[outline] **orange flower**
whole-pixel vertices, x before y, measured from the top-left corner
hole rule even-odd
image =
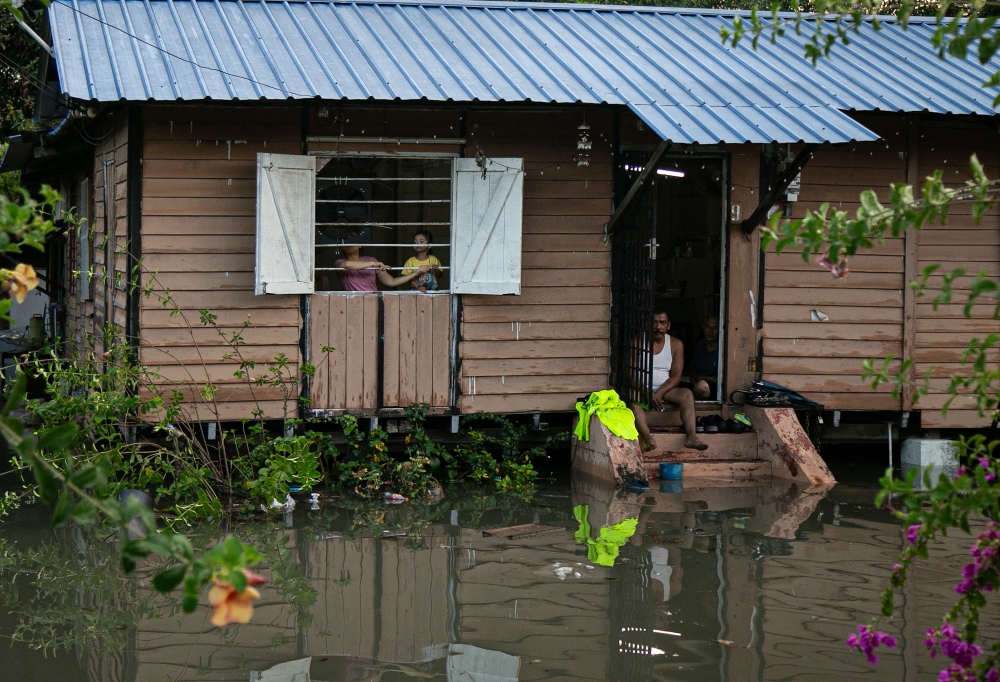
[[[24,263],[19,263],[13,271],[4,268],[0,273],[5,274],[6,278],[3,283],[3,288],[10,292],[11,296],[19,303],[23,303],[29,291],[37,287],[38,283],[38,278],[32,266]]]
[[[245,568],[243,572],[247,579],[247,588],[239,593],[231,584],[215,579],[215,584],[209,591],[209,601],[212,608],[211,624],[220,627],[233,623],[247,624],[253,616],[253,601],[262,596],[254,587],[267,582],[263,577]]]

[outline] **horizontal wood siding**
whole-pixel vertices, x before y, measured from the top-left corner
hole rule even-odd
[[[902,355],[903,337],[904,246],[902,239],[894,239],[850,259],[850,275],[845,279],[835,279],[812,260],[804,261],[799,253],[787,251],[778,256],[771,247],[764,256],[765,282],[763,317],[763,378],[789,387],[831,409],[900,409],[900,400],[893,399],[889,385],[872,391],[870,384],[861,380],[863,358]],[[802,190],[793,208],[793,217],[800,217],[824,203],[854,216],[862,190],[875,189],[881,201],[887,201],[890,183],[906,181],[906,131],[903,118],[865,117],[861,122],[884,137],[884,141],[822,146],[802,172]],[[812,310],[827,316],[828,322],[811,321]]]
[[[995,278],[1000,276],[1000,209],[993,207],[978,224],[971,215],[967,205],[950,211],[947,223],[927,225],[916,235],[917,274],[931,264],[941,264],[938,273],[931,277],[926,296],[916,298],[915,315],[915,375],[921,379],[930,372],[929,395],[920,398],[914,407],[921,410],[921,425],[927,427],[984,427],[989,425],[989,418],[981,415],[969,396],[959,396],[951,404],[946,415],[942,415],[941,409],[950,397],[947,391],[948,379],[953,374],[968,376],[972,368],[959,362],[972,338],[983,339],[987,334],[1000,332],[1000,322],[993,318],[995,306],[979,304],[973,308],[971,320],[965,317],[962,309],[967,299],[971,278],[982,271]],[[984,125],[964,128],[945,128],[921,120],[918,155],[919,179],[929,176],[936,170],[942,170],[945,183],[957,187],[970,178],[969,159],[974,152],[991,178],[1000,174],[1000,134]],[[941,306],[935,311],[932,303],[945,273],[950,273],[959,267],[969,274],[957,279],[953,285],[952,305]],[[994,350],[989,357],[995,367],[1000,355]]]
[[[250,373],[253,378],[265,373],[278,355],[287,357],[293,374],[298,373],[301,320],[298,296],[253,296],[256,173],[257,152],[301,154],[300,112],[296,109],[255,107],[223,108],[200,106],[196,107],[147,107],[144,111],[143,182],[142,222],[143,282],[153,293],[141,299],[141,362],[159,370],[167,386],[179,386],[188,397],[190,414],[199,420],[249,418],[258,410],[271,419],[294,414],[298,388],[288,385],[290,401],[285,402],[285,391],[251,386],[247,380],[234,376],[240,362],[222,337],[242,336],[238,351],[243,360],[257,364]],[[215,405],[205,405],[198,392],[208,379],[219,389]],[[200,309],[218,316],[214,326],[203,325]]]
[[[608,112],[586,112],[593,144],[589,166],[578,166],[574,159],[581,114],[569,111],[536,113],[470,113],[466,154],[473,157],[479,147],[490,157],[524,157],[525,166],[521,296],[463,296],[459,351],[460,365],[458,406],[463,413],[484,411],[515,412],[571,410],[579,397],[608,387],[610,301],[610,250],[603,238],[603,229],[612,209],[612,118]]]
[[[72,272],[80,269],[79,241],[74,233],[74,248],[68,249],[67,278],[73,278],[66,300],[67,337],[73,345],[69,352],[104,351],[104,340],[101,330],[109,322],[119,337],[124,338],[127,315],[127,207],[128,109],[122,108],[109,114],[101,125],[113,131],[105,137],[103,143],[94,147],[93,165],[89,175],[91,196],[85,198],[76,196],[77,202],[87,201],[90,205],[89,215],[91,280],[91,299],[83,300],[80,296],[79,278],[73,277]]]

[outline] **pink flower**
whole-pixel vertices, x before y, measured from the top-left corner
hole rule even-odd
[[[829,271],[834,279],[847,278],[849,274],[848,260],[847,256],[842,256],[839,262],[835,264],[829,258],[829,253],[815,257],[815,262]]]
[[[909,544],[916,544],[919,530],[921,529],[921,525],[911,525],[906,532],[905,536]]]
[[[888,649],[897,647],[897,640],[892,636],[882,632],[869,629],[868,626],[861,625],[856,628],[858,634],[852,634],[847,637],[846,641],[846,645],[851,648],[856,648],[865,654],[868,661],[873,667],[877,665],[878,661],[878,656],[874,654],[874,649],[881,645],[885,645]]]

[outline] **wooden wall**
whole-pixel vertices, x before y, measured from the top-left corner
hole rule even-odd
[[[92,168],[89,172],[91,197],[79,197],[79,178],[73,182],[73,196],[77,196],[77,203],[84,201],[89,203],[92,278],[91,283],[91,298],[86,300],[81,297],[79,278],[71,275],[81,267],[79,241],[75,235],[70,238],[75,243],[66,251],[71,260],[67,264],[66,335],[74,350],[103,352],[104,346],[101,331],[106,321],[114,324],[122,332],[126,329],[127,309],[127,230],[128,108],[121,108],[108,114],[100,123],[107,132],[101,144],[95,146]],[[100,126],[92,124],[94,130],[101,130]]]
[[[993,318],[996,301],[986,297],[974,307],[972,319],[967,319],[962,312],[973,276],[981,271],[995,279],[1000,277],[1000,209],[993,207],[977,225],[968,205],[952,207],[946,224],[927,225],[916,237],[914,248],[916,258],[915,277],[928,265],[938,263],[942,266],[929,281],[927,294],[914,300],[915,322],[913,331],[915,354],[915,373],[918,380],[931,373],[930,394],[920,399],[915,407],[921,410],[921,425],[929,427],[981,427],[989,425],[989,420],[979,415],[974,400],[961,395],[952,402],[946,417],[939,411],[950,396],[946,391],[952,374],[968,375],[969,370],[960,363],[962,354],[971,339],[1000,331],[1000,322]],[[971,120],[925,118],[919,121],[914,133],[917,141],[914,149],[918,182],[939,169],[944,171],[944,180],[951,186],[959,186],[970,179],[969,158],[974,152],[984,165],[988,176],[994,178],[1000,175],[1000,136],[995,129]],[[933,300],[942,282],[942,275],[958,268],[969,274],[955,281],[952,304],[934,310]],[[989,355],[995,368],[1000,356],[995,350]]]
[[[490,157],[523,157],[525,161],[522,279],[521,296],[463,296],[460,328],[461,388],[458,405],[463,412],[491,411],[504,412],[571,410],[579,396],[609,387],[610,249],[603,239],[603,227],[612,212],[612,116],[609,110],[590,110],[585,114],[593,144],[589,166],[576,165],[578,127],[583,121],[582,109],[523,113],[472,111],[468,119],[466,156],[475,156],[477,145]]]
[[[786,251],[779,255],[770,247],[765,256],[765,284],[763,318],[763,378],[793,389],[831,409],[852,409],[899,410],[901,401],[893,399],[889,385],[875,391],[861,377],[863,359],[903,355],[904,242],[897,238],[851,259],[849,278],[834,279],[814,262],[803,262],[800,252]],[[858,117],[861,122],[885,138],[877,142],[822,146],[803,171],[800,199],[794,205],[793,217],[802,217],[806,210],[816,210],[826,201],[833,210],[847,211],[853,218],[862,190],[876,189],[880,200],[887,201],[890,183],[907,181],[907,145],[905,121],[902,117]],[[830,317],[828,322],[811,322],[811,309]]]
[[[974,272],[1000,276],[1000,210],[993,208],[977,226],[967,205],[954,207],[945,226],[937,223],[864,251],[850,259],[850,277],[836,280],[813,263],[804,263],[798,253],[766,254],[763,377],[794,389],[832,409],[863,410],[921,410],[921,425],[928,427],[983,427],[989,420],[978,415],[973,399],[959,395],[945,417],[940,412],[947,399],[948,376],[969,373],[959,362],[970,340],[1000,330],[990,304],[976,305],[972,319],[965,319],[962,310]],[[926,177],[943,168],[945,181],[954,186],[969,180],[969,155],[976,153],[994,178],[1000,171],[1000,134],[969,118],[858,114],[858,120],[882,136],[882,141],[823,147],[803,170],[800,200],[794,207],[794,218],[829,201],[831,209],[847,211],[853,218],[861,191],[872,187],[886,204],[891,183],[908,182],[920,190]],[[869,382],[861,380],[863,358],[881,359],[890,355],[916,362],[911,376],[919,381],[930,371],[930,394],[913,403],[910,389],[894,400],[889,384],[873,392]],[[952,304],[934,310],[933,301],[942,283],[941,274],[958,268],[970,274],[957,280]],[[938,274],[930,278],[926,295],[916,297],[909,287],[927,265],[942,264]],[[810,309],[829,316],[829,322],[810,322]]]
[[[299,296],[255,296],[253,292],[255,237],[256,160],[257,152],[301,154],[300,110],[290,107],[212,107],[201,105],[144,108],[143,188],[142,217],[143,285],[150,285],[154,295],[141,298],[141,363],[159,371],[169,385],[184,382],[183,390],[197,403],[197,390],[209,379],[218,387],[218,411],[201,406],[196,413],[199,420],[248,418],[258,408],[270,419],[283,416],[282,389],[252,386],[233,376],[240,361],[224,358],[233,351],[213,328],[201,325],[199,310],[206,309],[218,316],[217,325],[224,334],[242,333],[241,357],[259,363],[251,373],[254,377],[264,373],[275,356],[284,354],[297,372],[301,321]],[[241,325],[249,318],[250,326],[244,330]]]
[[[603,226],[611,213],[611,112],[587,111],[593,145],[590,166],[576,166],[578,127],[583,121],[583,113],[569,110],[482,111],[332,107],[325,118],[309,115],[307,135],[379,137],[466,138],[465,156],[474,157],[478,146],[490,157],[524,157],[525,165],[522,279],[521,296],[463,296],[460,308],[458,406],[463,413],[483,411],[513,412],[571,410],[579,396],[607,387],[609,366],[610,250],[603,240]],[[416,153],[426,152],[462,153],[460,145],[310,142],[309,151]],[[406,371],[399,366],[400,392]],[[441,393],[434,381],[433,394]]]

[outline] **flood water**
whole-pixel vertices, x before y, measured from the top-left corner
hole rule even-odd
[[[217,629],[209,625],[207,607],[183,617],[175,601],[155,596],[148,586],[153,566],[126,578],[116,567],[116,540],[94,529],[47,529],[48,510],[26,506],[0,525],[0,636],[14,643],[0,646],[6,679],[71,681],[266,680],[281,682],[337,682],[351,680],[509,682],[516,680],[934,680],[940,668],[923,651],[920,634],[947,610],[969,543],[957,539],[935,548],[935,567],[922,566],[884,629],[900,637],[900,648],[886,654],[877,670],[842,643],[855,625],[871,619],[901,544],[899,525],[888,512],[873,508],[874,487],[841,484],[829,491],[804,491],[782,482],[762,487],[697,488],[629,493],[579,479],[541,487],[530,501],[469,489],[450,492],[438,503],[389,505],[328,497],[316,511],[300,508],[293,515],[233,524],[228,530],[255,544],[266,557],[259,570],[269,579],[251,624]],[[527,523],[556,527],[554,531],[526,538],[485,537],[482,530]],[[1000,632],[1000,613],[987,616],[982,633],[992,642]],[[195,535],[203,546],[219,538],[218,527]]]

